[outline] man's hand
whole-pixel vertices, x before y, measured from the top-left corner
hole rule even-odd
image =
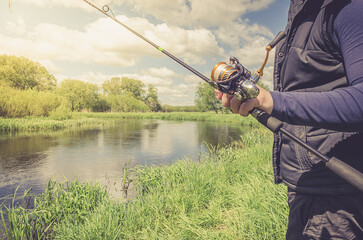
[[[217,98],[222,100],[222,103],[224,107],[229,108],[231,109],[233,113],[238,113],[242,116],[248,116],[249,112],[250,111],[254,108],[258,108],[270,114],[272,113],[273,105],[273,100],[269,91],[264,90],[263,88],[259,87],[260,91],[259,95],[255,98],[249,99],[243,102],[240,102],[242,101],[236,99],[233,95],[222,94],[216,92],[216,94]]]

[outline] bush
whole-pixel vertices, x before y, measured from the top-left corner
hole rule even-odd
[[[72,117],[71,112],[69,106],[66,105],[68,104],[62,103],[61,105],[49,113],[49,117],[52,119],[57,120],[66,120],[71,118]]]
[[[146,112],[150,111],[150,108],[143,102],[139,100],[134,97],[129,93],[127,93],[123,95],[108,95],[107,98],[107,102],[110,104],[112,113],[113,112]]]
[[[34,90],[21,90],[15,89],[2,85],[0,88],[0,116],[8,118],[20,117],[29,116],[48,116],[50,112],[56,109],[61,105],[66,103],[66,99],[54,93],[50,92],[41,92]]]

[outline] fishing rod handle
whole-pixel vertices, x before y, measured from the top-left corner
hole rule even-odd
[[[349,165],[342,161],[337,158],[333,157],[329,159],[328,157],[317,150],[311,147],[300,139],[294,135],[283,128],[282,129],[283,124],[281,121],[271,116],[267,113],[262,110],[256,108],[250,111],[250,113],[253,116],[262,124],[273,132],[276,133],[280,132],[298,144],[303,147],[323,161],[330,170],[355,187],[363,193],[363,174]]]
[[[256,118],[259,122],[270,130],[275,133],[278,133],[283,125],[283,122],[273,117],[261,109],[255,108],[250,111],[250,113],[251,115]]]
[[[362,192],[363,192],[363,174],[349,165],[335,157],[331,157],[327,163],[326,161],[326,166],[332,171],[351,184],[355,187]]]

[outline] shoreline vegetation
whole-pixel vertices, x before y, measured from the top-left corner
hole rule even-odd
[[[273,184],[273,173],[271,161],[272,134],[251,117],[243,118],[236,114],[182,113],[74,113],[71,119],[60,121],[51,120],[46,118],[0,119],[0,131],[26,131],[49,130],[79,127],[101,127],[111,124],[116,124],[118,119],[127,118],[177,120],[188,120],[211,121],[227,123],[240,123],[247,126],[251,126],[250,131],[243,135],[243,139],[227,147],[215,149],[200,156],[199,160],[184,158],[169,166],[140,166],[127,170],[127,178],[131,179],[136,189],[136,196],[128,201],[116,200],[108,194],[106,188],[95,183],[82,183],[76,180],[71,182],[57,183],[51,180],[39,197],[24,193],[23,200],[32,204],[31,210],[22,204],[0,207],[0,234],[7,239],[257,239],[284,239],[287,223],[288,208],[286,198],[286,187]]]
[[[0,132],[19,131],[26,131],[55,130],[77,128],[95,128],[113,125],[117,123],[118,120],[123,119],[153,119],[183,121],[181,120],[192,121],[210,121],[224,123],[239,123],[245,126],[254,126],[259,127],[259,123],[251,117],[246,118],[242,118],[238,115],[234,114],[216,114],[212,112],[201,113],[199,112],[182,112],[160,113],[156,112],[142,113],[86,113],[72,112],[70,119],[61,120],[57,120],[47,117],[35,117],[13,118],[4,118],[0,117]]]

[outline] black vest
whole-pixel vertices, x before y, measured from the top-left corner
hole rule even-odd
[[[292,0],[289,12],[288,23],[286,29],[287,36],[276,48],[274,75],[274,89],[283,92],[324,92],[348,86],[344,65],[337,46],[332,38],[332,26],[334,18],[344,2],[349,1],[317,0],[300,1]],[[273,160],[276,183],[284,182],[288,187],[301,192],[325,194],[332,194],[349,193],[358,191],[327,168],[324,163],[297,144],[280,134],[276,134],[273,149]],[[307,126],[284,124],[284,128],[293,133],[311,146],[330,157],[334,156],[344,161],[363,173],[363,148],[363,134],[349,132],[341,132]]]

